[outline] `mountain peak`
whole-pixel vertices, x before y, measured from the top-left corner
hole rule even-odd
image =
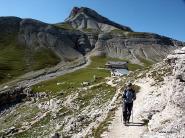
[[[95,11],[89,8],[85,7],[79,7],[81,8],[77,7],[73,7],[73,9],[71,11],[70,15],[66,20],[70,18],[72,18],[78,14],[86,14],[88,16],[93,16],[97,18],[98,17],[105,18],[100,15]]]
[[[91,29],[106,32],[110,32],[111,30],[118,29],[126,31],[132,31],[129,27],[121,25],[112,21],[96,12],[96,11],[86,7],[74,7],[71,12],[69,16],[65,21],[66,22],[72,25],[74,29],[75,28],[80,30],[85,29]]]

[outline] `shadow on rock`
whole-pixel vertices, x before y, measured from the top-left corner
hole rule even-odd
[[[128,126],[144,126],[146,124],[142,122],[132,122],[128,124],[125,125]]]

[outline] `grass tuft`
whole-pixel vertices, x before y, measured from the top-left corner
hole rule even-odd
[[[101,134],[106,131],[108,130],[108,126],[110,125],[112,120],[113,120],[113,117],[115,113],[115,111],[110,111],[108,114],[107,118],[102,122],[100,124],[97,128],[93,130],[93,134],[92,132],[93,137],[97,138],[101,138]]]
[[[61,29],[69,30],[73,30],[74,28],[68,23],[58,23],[60,24],[55,24],[54,26]]]

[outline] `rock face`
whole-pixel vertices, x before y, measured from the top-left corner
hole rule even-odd
[[[75,28],[80,29],[91,29],[99,31],[108,32],[115,29],[119,29],[127,31],[132,31],[129,27],[123,26],[116,23],[100,15],[95,11],[91,9],[85,7],[77,8],[79,7],[74,7],[71,12],[70,15],[65,21],[66,22],[70,24]]]
[[[28,96],[30,95],[31,91],[30,89],[25,87],[20,86],[16,86],[11,88],[0,92],[0,111],[4,109],[2,108],[5,108],[13,104],[19,103],[20,102]]]
[[[146,87],[148,87],[146,94],[145,94],[143,102],[141,106],[140,112],[138,112],[141,120],[148,120],[148,132],[144,133],[143,136],[148,137],[184,137],[185,133],[185,96],[185,73],[184,75],[185,67],[184,69],[185,63],[185,49],[184,47],[180,50],[175,50],[175,52],[167,57],[165,60],[166,63],[160,63],[156,65],[151,71],[146,74],[146,78],[142,78],[142,80],[145,80],[144,85]],[[169,70],[173,70],[172,72]]]
[[[170,55],[167,57],[167,61],[172,65],[174,69],[173,71],[176,78],[177,79],[181,81],[179,82],[185,82],[185,71],[184,73],[185,69],[185,47],[184,47],[180,50],[176,50],[174,54]]]
[[[176,48],[176,47],[171,39],[154,34],[138,33],[128,32],[130,33],[125,33],[124,35],[120,36],[117,34],[111,35],[113,34],[99,34],[98,39],[98,40],[95,45],[94,53],[99,53],[107,55],[111,57],[119,58],[123,58],[131,60],[135,62],[139,61],[141,59],[146,59],[151,60],[155,62],[157,61],[161,61],[170,51]]]
[[[90,42],[91,47],[94,48],[92,53],[95,55],[106,55],[111,57],[120,58],[125,58],[137,63],[141,60],[139,59],[144,59],[151,60],[155,62],[160,61],[173,50],[178,46],[182,46],[185,44],[184,43],[162,36],[156,34],[140,32],[133,32],[129,27],[123,26],[113,22],[106,18],[100,15],[95,11],[91,9],[83,7],[79,8],[78,7],[74,7],[71,12],[69,17],[64,21],[74,29],[76,29],[86,33]]]
[[[40,47],[45,47],[49,48],[55,52],[61,59],[66,59],[73,60],[82,56],[79,52],[74,49],[75,47],[75,39],[81,34],[77,32],[74,32],[73,34],[67,31],[59,30],[55,27],[51,25],[38,21],[31,19],[25,19],[20,22],[20,28],[19,32],[20,32],[18,37],[20,42],[24,44],[29,47],[35,48],[36,49]]]

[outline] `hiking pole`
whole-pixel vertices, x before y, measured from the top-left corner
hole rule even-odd
[[[132,124],[133,122],[133,106],[132,108]]]
[[[121,119],[122,124],[123,122],[123,101],[121,105],[122,106],[122,110]]]

